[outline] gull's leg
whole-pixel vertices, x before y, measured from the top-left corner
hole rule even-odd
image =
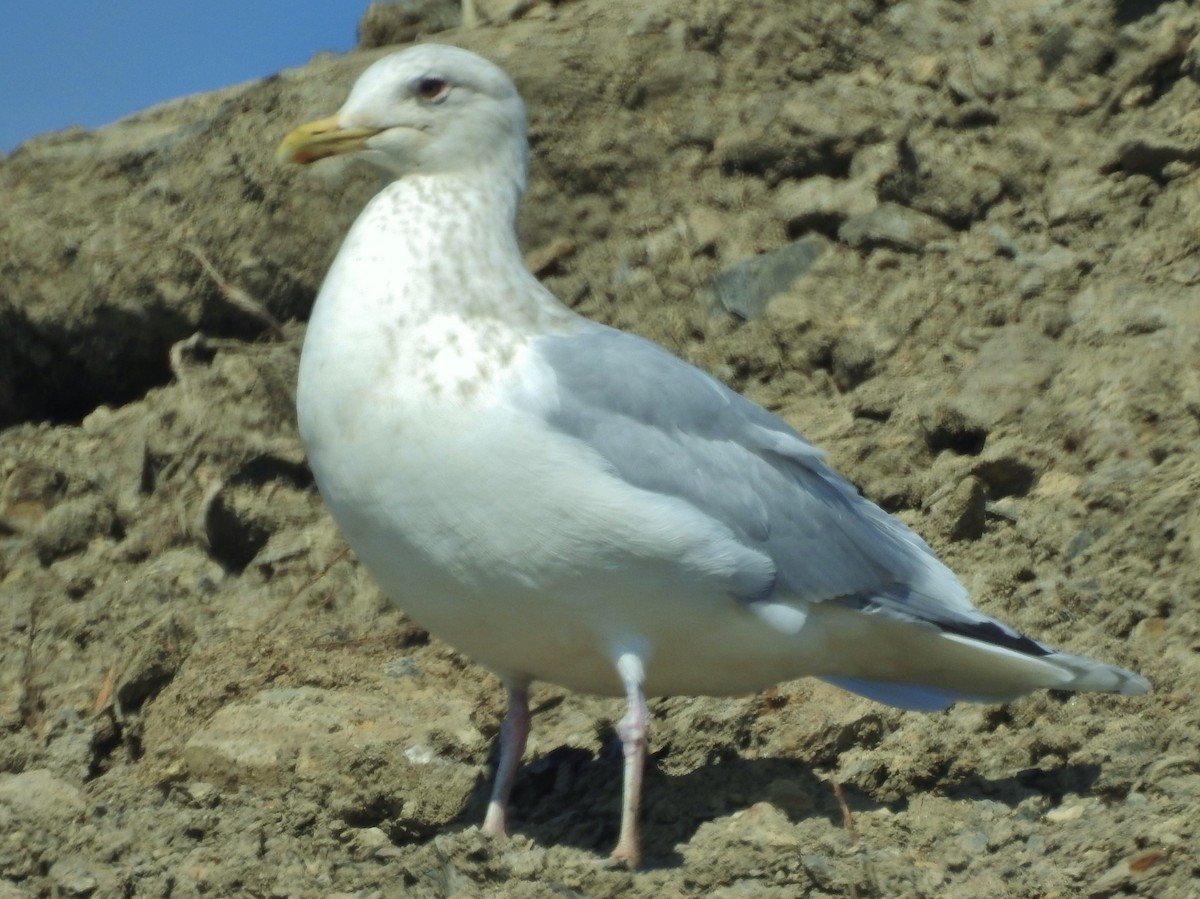
[[[624,863],[630,870],[639,866],[641,857],[638,819],[641,801],[643,775],[646,756],[648,713],[643,691],[644,670],[641,658],[631,653],[620,655],[616,666],[624,684],[627,696],[627,712],[618,725],[617,731],[622,743],[624,758],[624,778],[622,815],[618,842],[611,856],[613,860]]]
[[[490,799],[482,829],[486,833],[502,837],[506,835],[508,805],[510,796],[525,748],[530,728],[530,716],[528,700],[528,684],[524,682],[506,683],[507,697],[507,711],[500,728],[500,754]]]

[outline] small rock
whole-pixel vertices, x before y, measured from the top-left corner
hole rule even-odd
[[[952,231],[935,218],[891,202],[884,202],[869,212],[847,219],[838,230],[838,239],[856,249],[868,251],[878,248],[885,248],[920,254],[930,242],[948,238]]]
[[[756,109],[718,135],[714,143],[715,159],[724,171],[760,175],[770,184],[789,178],[798,178],[844,171],[858,150],[883,139],[881,122],[886,121],[879,90],[838,78],[824,79],[805,91],[782,90],[776,95],[762,97]]]
[[[769,804],[782,810],[787,814],[794,816],[803,813],[808,813],[816,806],[816,801],[813,795],[793,779],[783,778],[776,778],[767,785],[765,792],[766,800]]]
[[[85,717],[71,710],[57,714],[52,726],[45,735],[45,748],[41,762],[54,773],[64,776],[69,783],[84,782],[89,778],[103,753],[97,749],[115,735],[105,732],[104,722],[112,723],[109,716]]]
[[[1005,177],[1002,173],[1018,171],[1018,163],[1008,153],[997,148],[983,158],[977,142],[958,129],[963,125],[978,126],[987,122],[980,120],[980,111],[971,107],[955,114],[967,120],[957,122],[951,137],[941,140],[906,138],[898,143],[895,168],[881,176],[876,187],[879,200],[889,201],[933,217],[954,228],[965,229],[973,222],[982,219],[1004,193]]]
[[[374,855],[380,850],[392,845],[391,840],[386,832],[378,827],[367,827],[356,830],[353,835],[353,845],[362,854],[368,856]]]
[[[878,349],[875,344],[860,333],[856,332],[838,337],[832,348],[832,375],[839,390],[846,392],[852,390],[875,375],[878,356]]]
[[[1094,166],[1082,165],[1066,169],[1056,176],[1048,186],[1046,193],[1046,211],[1049,224],[1056,226],[1074,222],[1086,224],[1097,221],[1103,215],[1111,190],[1109,180],[1096,172]]]
[[[912,59],[907,66],[907,73],[910,80],[914,83],[935,89],[940,86],[945,75],[945,63],[940,57],[932,55],[921,55]]]
[[[698,94],[715,87],[720,78],[720,72],[711,55],[699,50],[686,50],[679,54],[669,52],[648,57],[631,81],[624,86],[620,101],[627,109],[637,109],[660,101],[675,102],[679,96]],[[698,142],[707,147],[711,139],[702,136],[709,131],[707,125],[695,123],[686,132],[678,134],[681,144]],[[698,130],[694,130],[695,124],[699,124]]]
[[[305,465],[284,455],[265,453],[251,458],[211,489],[201,507],[201,525],[212,557],[229,571],[240,572],[265,548],[273,535],[311,514],[311,498],[307,490],[312,478]]]
[[[1056,824],[1061,824],[1079,820],[1083,817],[1090,803],[1086,802],[1080,802],[1067,806],[1060,806],[1049,811],[1043,816],[1046,821]]]
[[[184,787],[184,792],[191,804],[198,808],[212,808],[218,803],[220,796],[219,790],[212,784],[205,782],[194,782]]]
[[[951,493],[934,504],[931,508],[934,529],[953,541],[978,540],[985,532],[987,491],[982,481],[974,477],[963,478]]]
[[[796,279],[807,271],[827,245],[823,238],[808,236],[774,251],[742,261],[712,277],[700,292],[703,301],[711,314],[726,312],[747,320],[758,317],[773,297],[786,291]]]
[[[958,409],[969,410],[977,421],[990,426],[1020,411],[1029,398],[1042,394],[1060,366],[1063,353],[1057,343],[1035,328],[1020,323],[1002,328],[983,344],[974,361],[960,379],[958,393],[951,403]]]
[[[93,895],[99,887],[99,883],[96,878],[86,874],[74,874],[57,880],[56,889],[56,894],[65,897],[78,897],[78,899],[84,899]]]
[[[873,189],[865,180],[836,179],[825,175],[817,175],[800,181],[789,181],[780,186],[774,196],[775,206],[786,222],[790,233],[804,233],[810,231],[831,233],[848,218],[869,213],[877,204]]]
[[[855,391],[851,410],[854,417],[879,422],[888,421],[903,402],[903,392],[892,383],[877,379]]]
[[[564,237],[559,237],[542,246],[530,251],[524,256],[525,265],[532,273],[539,277],[558,273],[561,268],[561,263],[575,253],[576,245],[574,241]]]
[[[697,207],[690,210],[686,216],[686,226],[691,236],[694,254],[713,252],[716,248],[719,240],[728,226],[727,218],[716,210],[709,207]]]
[[[83,551],[93,539],[100,537],[118,537],[122,530],[113,506],[106,498],[96,494],[91,494],[79,498],[62,502],[46,513],[37,524],[32,535],[32,541],[39,560],[44,565],[48,565],[61,558]]]
[[[1174,163],[1185,163],[1188,167],[1200,163],[1200,145],[1190,141],[1150,134],[1143,134],[1124,140],[1118,144],[1112,159],[1102,167],[1102,171],[1122,170],[1126,172],[1147,175],[1158,179],[1170,174],[1177,176],[1188,169],[1169,168]]]
[[[987,427],[960,406],[940,403],[919,413],[919,421],[924,433],[926,443],[931,452],[937,453],[947,450],[963,455],[977,455],[982,451],[989,432]]]
[[[955,99],[962,103],[978,99],[989,100],[1009,92],[1009,75],[1002,61],[969,49],[964,55],[948,67],[946,82]]]
[[[68,479],[64,473],[48,466],[31,463],[17,463],[8,475],[0,489],[0,523],[18,533],[32,530],[37,524],[61,499],[67,487]]]
[[[185,621],[172,613],[157,623],[143,638],[137,655],[128,665],[122,675],[116,691],[116,697],[123,713],[135,712],[149,699],[156,695],[172,680],[187,656],[195,639],[195,633]]]
[[[86,801],[82,792],[71,784],[56,778],[47,769],[32,769],[21,773],[0,775],[0,804],[8,805],[20,815],[39,822],[64,821],[82,815],[86,809]]]
[[[682,219],[678,219],[665,227],[648,234],[644,240],[645,259],[651,267],[661,265],[680,254],[688,238],[687,225]]]
[[[0,899],[31,899],[32,894],[27,892],[16,885],[6,878],[0,880]],[[15,872],[9,868],[10,877]]]
[[[470,711],[465,702],[452,702],[414,688],[409,703],[398,705],[382,695],[307,687],[263,691],[250,701],[231,704],[219,710],[187,743],[182,754],[189,775],[216,784],[283,784],[298,776],[316,781],[347,765],[348,756],[381,754],[398,765],[392,777],[426,778],[458,786],[471,771],[440,751],[416,765],[405,752],[412,747],[445,746],[449,733],[459,752],[466,746],[475,751],[483,740],[470,721]],[[448,805],[457,798],[445,796]]]

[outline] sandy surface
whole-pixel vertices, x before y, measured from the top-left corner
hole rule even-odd
[[[579,312],[656,339],[776,411],[827,450],[836,468],[925,536],[961,575],[983,609],[1058,647],[1136,668],[1155,684],[1149,697],[1039,695],[1005,706],[903,714],[811,682],[785,683],[757,697],[654,701],[645,814],[648,869],[632,874],[596,865],[614,841],[619,802],[618,703],[539,688],[528,762],[516,786],[513,839],[497,844],[478,833],[503,700],[496,681],[391,609],[334,532],[306,470],[291,411],[298,342],[316,288],[347,226],[378,182],[351,164],[282,171],[271,154],[289,127],[336,109],[356,76],[382,49],[323,58],[272,79],[172,102],[96,132],[70,131],[33,140],[0,162],[0,813],[0,896],[202,896],[1194,896],[1200,871],[1200,616],[1200,174],[1200,18],[1183,3],[1085,2],[578,2],[480,5],[500,22],[439,35],[505,64],[527,97],[535,155],[521,233],[531,267]],[[760,311],[746,322],[712,309],[735,276],[756,285]]]

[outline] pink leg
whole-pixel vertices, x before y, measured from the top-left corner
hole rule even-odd
[[[526,745],[530,727],[530,715],[528,701],[528,685],[524,683],[507,683],[507,711],[500,728],[500,754],[490,799],[482,829],[486,833],[501,837],[506,836],[508,805],[510,796]]]
[[[618,842],[610,857],[615,861],[622,862],[631,870],[639,866],[641,857],[639,818],[647,741],[648,712],[642,687],[644,672],[641,660],[633,654],[624,654],[618,660],[617,667],[625,686],[627,697],[627,710],[617,729],[622,742],[624,757],[624,781],[622,815]]]

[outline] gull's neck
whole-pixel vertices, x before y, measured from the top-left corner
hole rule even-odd
[[[509,171],[507,179],[498,172],[407,176],[388,185],[368,205],[350,231],[324,283],[310,318],[301,360],[298,399],[302,432],[312,454],[324,421],[330,433],[338,432],[348,396],[374,397],[381,389],[408,402],[463,402],[486,377],[503,369],[528,342],[543,334],[578,328],[582,320],[560,303],[525,269],[513,227],[521,190]]]
[[[516,323],[545,313],[548,306],[559,306],[524,267],[514,227],[522,187],[510,174],[485,170],[410,175],[390,183],[367,205],[346,238],[318,299],[318,305],[348,306],[339,315],[379,314],[397,322],[417,323],[434,316],[457,315],[473,319]]]

